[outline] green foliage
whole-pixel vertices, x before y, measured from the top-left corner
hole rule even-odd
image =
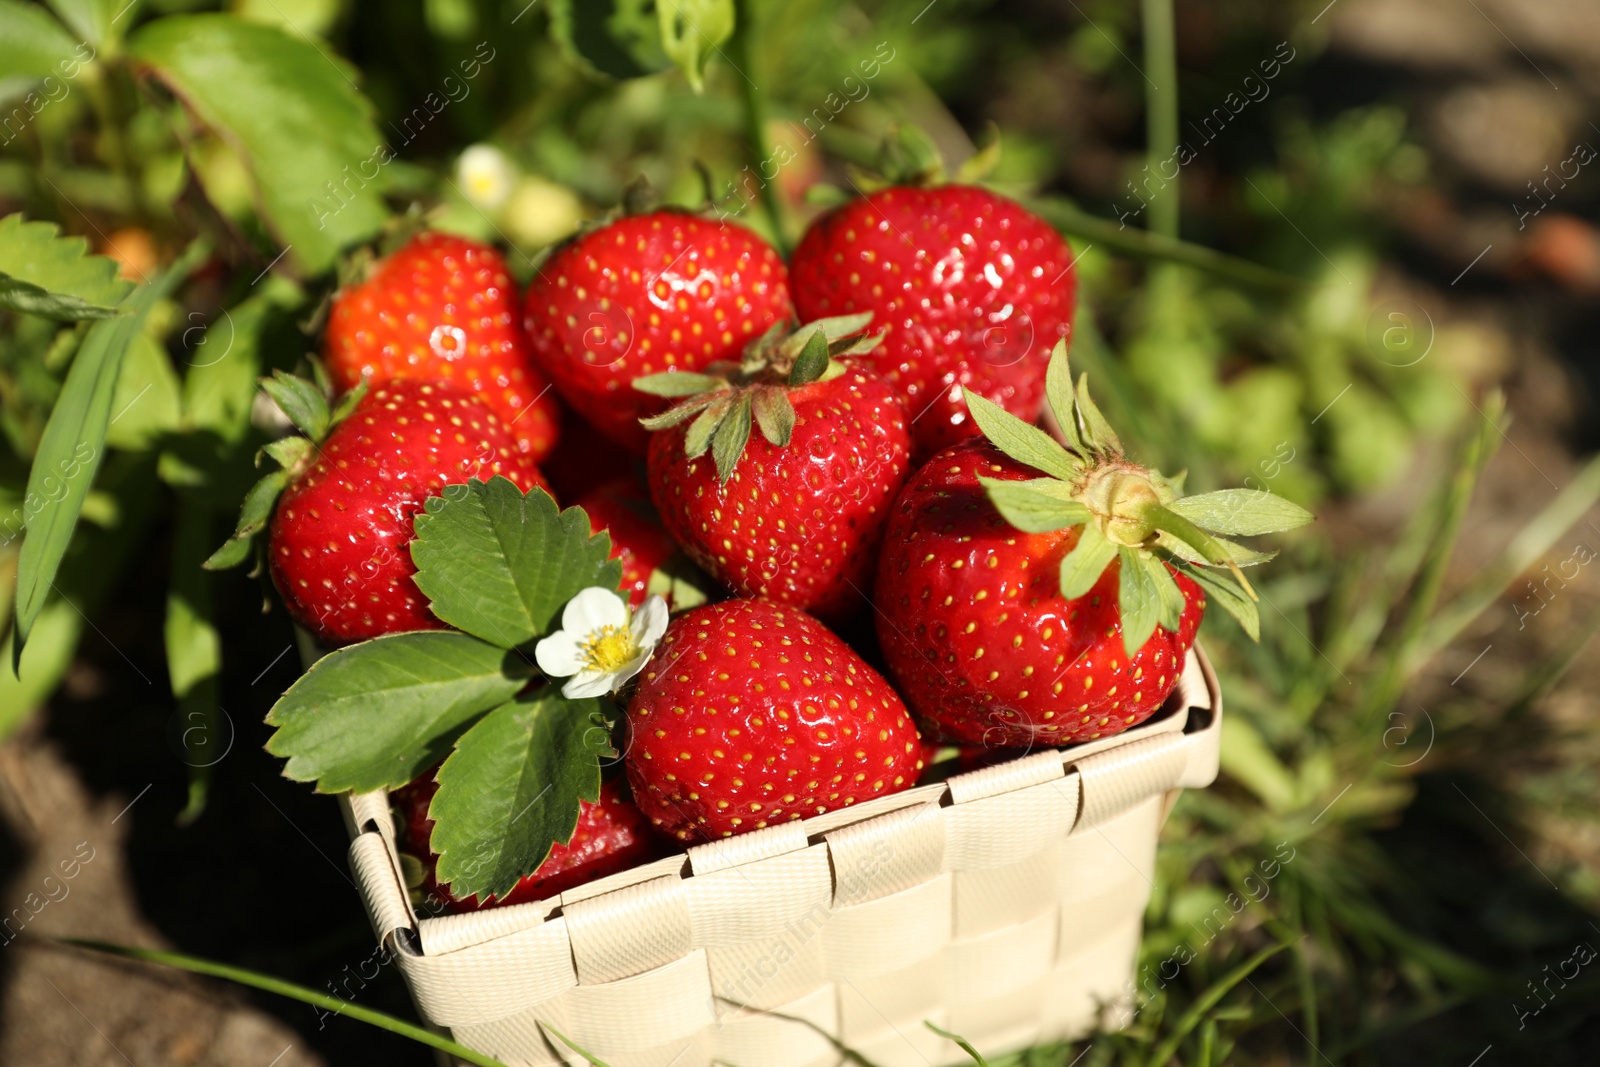
[[[104,257],[88,254],[85,239],[60,237],[56,225],[46,222],[25,222],[20,214],[0,219],[0,308],[29,312],[60,320],[111,318],[122,312],[117,306],[133,287],[117,276],[117,263]]]
[[[287,761],[284,774],[298,781],[315,782],[320,792],[368,791],[401,786],[441,759],[466,725],[486,711],[507,701],[526,683],[530,670],[521,656],[464,634],[447,631],[388,635],[331,653],[313,665],[273,707],[266,721],[276,729],[266,748]]]
[[[429,598],[432,612],[450,625],[504,648],[523,647],[553,630],[566,603],[583,588],[597,585],[616,590],[621,578],[621,564],[609,559],[611,544],[607,534],[591,535],[589,519],[580,507],[561,511],[547,492],[537,487],[524,496],[508,479],[498,477],[449,487],[444,495],[429,498],[422,513],[415,518],[416,537],[411,546],[418,588]]]
[[[385,168],[394,154],[375,127],[372,104],[355,88],[346,70],[311,43],[277,29],[218,14],[164,17],[139,29],[127,44],[135,60],[150,67],[199,117],[231,143],[249,162],[266,219],[304,271],[315,275],[330,268],[341,249],[375,235],[388,215],[380,196],[389,183]]]
[[[142,328],[152,306],[181,283],[206,250],[198,243],[157,280],[139,289],[128,300],[129,315],[96,323],[90,330],[76,356],[36,452],[29,477],[27,495],[32,513],[26,515],[27,533],[18,559],[14,663],[46,599],[103,456],[112,403],[123,359]]]
[[[495,708],[464,733],[436,776],[440,787],[429,809],[436,824],[430,845],[439,855],[438,877],[457,895],[502,896],[544,861],[553,845],[570,841],[577,822],[580,801],[597,801],[600,788],[599,758],[613,753],[604,707],[599,699],[569,700],[548,688]]]

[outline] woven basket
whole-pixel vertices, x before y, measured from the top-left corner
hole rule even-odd
[[[557,1031],[612,1067],[832,1067],[845,1046],[880,1067],[925,1067],[966,1061],[961,1050],[923,1025],[925,1020],[966,1037],[987,1056],[1124,1022],[1130,1012],[1133,973],[1160,826],[1179,789],[1211,784],[1217,771],[1221,702],[1214,674],[1197,646],[1174,693],[1157,716],[1124,734],[1064,750],[1048,750],[842,810],[703,845],[539,902],[419,921],[403,889],[388,798],[381,792],[348,797],[343,804],[353,839],[349,857],[377,935],[399,965],[424,1020],[509,1065],[583,1064],[583,1060],[553,1036]]]

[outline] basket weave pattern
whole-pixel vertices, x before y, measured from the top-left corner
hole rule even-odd
[[[565,892],[559,898],[464,915],[417,919],[404,892],[387,798],[382,792],[351,797],[344,804],[353,839],[349,857],[377,934],[398,961],[424,1019],[510,1065],[583,1064],[551,1031],[558,1031],[613,1067],[820,1067],[841,1062],[841,1043],[881,1067],[923,1067],[964,1061],[961,1050],[923,1025],[925,1020],[960,1034],[988,1055],[1085,1032],[1125,1014],[1161,821],[1180,788],[1207,786],[1216,775],[1221,704],[1214,677],[1198,647],[1188,659],[1178,688],[1157,717],[1121,735],[1066,750],[1049,750],[852,807],[713,843]]]

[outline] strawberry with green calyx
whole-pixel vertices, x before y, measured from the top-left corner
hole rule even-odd
[[[643,421],[655,433],[648,455],[648,482],[663,523],[692,560],[741,596],[763,596],[828,617],[838,616],[864,597],[889,506],[911,468],[907,413],[886,381],[846,360],[873,352],[882,337],[864,335],[870,315],[817,320],[787,335],[775,327],[750,347],[741,365],[721,364],[700,373],[657,374],[634,383],[641,392],[684,399],[666,413]]]
[[[899,391],[912,415],[918,459],[977,432],[962,398],[979,394],[1029,422],[1038,418],[1044,396],[1044,371],[1051,345],[1070,334],[1075,294],[1074,259],[1066,242],[1049,224],[1010,199],[964,181],[976,180],[965,170],[949,185],[930,142],[904,127],[887,140],[881,165],[890,180],[813,221],[794,253],[790,269],[797,309],[803,319],[870,311],[888,331],[884,344],[863,360]]]
[[[1149,718],[1174,688],[1209,597],[1258,637],[1255,594],[1239,567],[1271,558],[1217,536],[1288,531],[1312,518],[1304,509],[1264,492],[1233,489],[1183,498],[1172,481],[1131,461],[1080,380],[1074,390],[1063,345],[1058,345],[1049,365],[1047,392],[1067,445],[978,397],[968,401],[985,438],[954,446],[935,457],[911,479],[895,505],[879,563],[874,599],[883,654],[909,705],[956,743],[995,746],[1060,745],[1115,734]]]
[[[271,524],[268,558],[273,579],[291,616],[325,645],[337,646],[393,632],[441,627],[413,579],[416,569],[407,548],[414,537],[412,517],[448,484],[503,475],[524,491],[544,484],[539,472],[492,409],[475,395],[448,383],[394,380],[354,391],[332,411],[316,386],[280,372],[261,385],[306,436],[280,439],[262,449],[284,467],[266,476],[248,493],[235,534],[205,565],[212,570],[244,562],[256,533]]]

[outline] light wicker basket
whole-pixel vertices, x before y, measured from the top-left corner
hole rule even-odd
[[[612,1067],[832,1067],[845,1046],[879,1067],[925,1067],[966,1061],[963,1051],[922,1024],[927,1021],[965,1037],[987,1056],[1126,1022],[1131,1010],[1133,970],[1151,883],[1158,829],[1181,788],[1210,785],[1217,772],[1221,698],[1210,664],[1196,646],[1173,695],[1153,719],[1121,735],[1063,750],[1047,750],[842,810],[712,843],[583,886],[548,900],[463,915],[417,919],[404,889],[386,794],[349,796],[343,804],[353,840],[349,857],[377,935],[398,963],[424,1020],[513,1067],[585,1062],[553,1036],[555,1030]]]

